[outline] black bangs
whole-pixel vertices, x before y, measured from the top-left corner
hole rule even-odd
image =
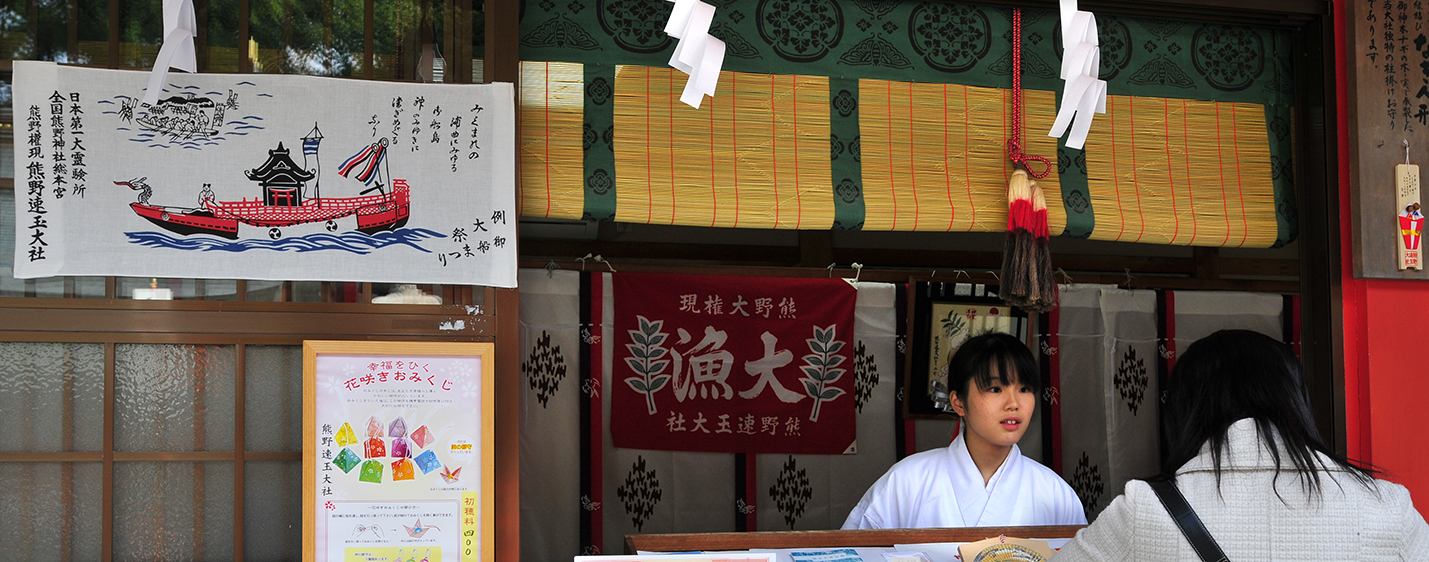
[[[1011,358],[1004,355],[991,355],[984,364],[980,365],[970,378],[972,382],[976,384],[979,390],[985,391],[997,384],[1009,386],[1019,383],[1021,378],[1019,366]]]
[[[954,355],[949,364],[949,386],[964,400],[972,384],[976,384],[979,390],[986,390],[997,384],[1008,385],[1019,384],[1029,387],[1035,392],[1040,392],[1041,377],[1036,359],[1028,348],[1016,337],[1003,333],[987,333],[967,339]]]

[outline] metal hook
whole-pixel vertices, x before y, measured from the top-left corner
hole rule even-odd
[[[1128,289],[1130,289],[1132,283],[1133,277],[1129,268],[1123,268],[1126,276],[1126,281],[1125,283]]]
[[[989,269],[988,273],[992,275],[1000,284],[1002,282],[1001,281],[999,273],[995,271]]]
[[[614,273],[616,271],[613,266],[609,261],[603,259],[601,255],[595,255],[593,259],[599,263],[604,263],[608,267],[610,272]]]
[[[828,277],[830,278],[832,277],[832,273],[835,267],[836,267],[836,263],[832,263],[827,266],[828,273]]]
[[[1060,274],[1063,278],[1066,284],[1070,285],[1074,283],[1072,279],[1063,268],[1057,268],[1056,272]]]
[[[560,265],[558,264],[552,259],[544,267],[546,270],[549,278],[553,277],[555,270],[562,269]]]
[[[965,277],[971,279],[970,275],[967,271],[960,269],[955,270],[955,274],[954,278],[956,279],[960,276]]]
[[[1402,142],[1405,149],[1405,164],[1408,165],[1410,164],[1410,144],[1407,139],[1403,139]]]
[[[853,281],[856,284],[859,280],[863,266],[861,263],[855,262],[850,265],[855,271],[855,277]]]
[[[588,253],[584,256],[575,260],[581,262],[581,271],[585,271],[585,261],[592,258],[594,254]]]

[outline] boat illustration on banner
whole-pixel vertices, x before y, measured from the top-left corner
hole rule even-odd
[[[173,96],[159,101],[144,114],[134,120],[151,130],[178,138],[206,137],[218,134],[218,129],[224,122],[225,106],[207,97],[195,97],[192,93],[181,96]],[[126,111],[133,112],[132,107],[126,107]]]
[[[400,228],[407,223],[410,211],[410,189],[406,179],[391,179],[386,160],[388,141],[384,138],[356,152],[338,167],[338,174],[370,186],[355,197],[320,197],[320,168],[318,157],[319,145],[323,137],[315,124],[309,135],[302,138],[303,165],[299,166],[281,142],[268,152],[268,160],[257,168],[243,171],[248,180],[258,183],[263,197],[236,201],[217,201],[210,184],[205,183],[196,208],[155,205],[148,203],[153,189],[146,183],[147,177],[112,183],[140,191],[138,201],[130,204],[135,213],[163,229],[182,235],[209,234],[233,240],[238,239],[239,223],[267,229],[269,237],[276,240],[282,236],[281,228],[310,223],[325,222],[326,231],[335,232],[339,228],[337,220],[356,215],[356,231],[371,235]]]

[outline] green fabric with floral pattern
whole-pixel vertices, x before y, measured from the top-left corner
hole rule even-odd
[[[848,85],[864,78],[1005,88],[1011,87],[1011,9],[930,2],[899,2],[876,0],[705,0],[717,8],[709,33],[727,43],[724,70],[752,73],[822,75]],[[1098,15],[1102,78],[1108,81],[1109,94],[1263,104],[1267,109],[1269,141],[1278,164],[1275,183],[1280,245],[1295,238],[1293,193],[1288,135],[1277,135],[1275,116],[1288,120],[1293,94],[1291,33],[1287,30]],[[662,31],[674,4],[663,0],[523,0],[521,7],[520,51],[523,60],[577,62],[611,68],[618,63],[666,67],[676,42]],[[1060,92],[1060,26],[1055,12],[1023,10],[1023,79],[1025,88]],[[844,196],[858,190],[857,161],[845,162],[849,140],[859,138],[836,107],[844,90],[857,100],[857,87],[831,87],[832,182],[838,214],[836,229],[862,224],[862,195],[850,201]],[[1063,148],[1057,153],[1068,217],[1067,236],[1087,236],[1094,227],[1085,180],[1085,158],[1081,151]],[[613,182],[612,160],[594,159],[587,148],[587,203],[598,203],[587,211],[592,218],[613,217],[613,209],[590,186],[603,169]],[[611,121],[593,122],[588,101],[587,123],[599,134]],[[606,120],[608,106],[593,117]],[[601,75],[612,81],[613,71]]]

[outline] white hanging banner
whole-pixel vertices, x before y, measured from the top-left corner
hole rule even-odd
[[[708,34],[716,8],[698,0],[668,0],[675,3],[671,16],[664,29],[667,34],[679,40],[669,62],[670,66],[687,74],[689,78],[680,98],[682,102],[696,109],[700,106],[705,95],[714,96],[726,49],[724,42]]]
[[[1060,77],[1065,81],[1062,102],[1049,136],[1059,139],[1071,126],[1071,133],[1064,144],[1069,148],[1082,149],[1091,127],[1093,113],[1106,113],[1107,83],[1099,78],[1100,61],[1099,38],[1094,13],[1077,10],[1077,0],[1060,0],[1059,5],[1063,36],[1064,57]]]
[[[177,68],[189,73],[197,72],[196,56],[194,41],[197,31],[192,0],[165,0],[163,5],[165,42],[157,55],[143,100],[145,106],[155,105],[170,68]]]
[[[16,61],[14,69],[14,103],[23,133],[16,144],[16,278],[91,275],[197,278],[475,284],[509,288],[516,287],[514,93],[512,84],[465,85],[409,84],[285,75],[173,74],[154,106],[139,104],[149,73],[64,67],[51,63]]]

